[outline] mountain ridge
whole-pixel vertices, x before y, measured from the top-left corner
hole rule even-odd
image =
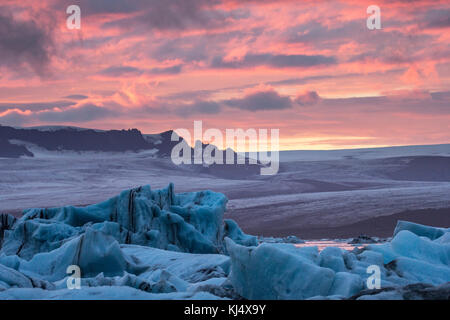
[[[98,130],[85,128],[65,127],[61,126],[47,127],[18,128],[0,125],[0,157],[16,158],[22,156],[33,156],[33,153],[24,146],[12,143],[11,140],[28,142],[45,149],[49,151],[88,151],[111,152],[139,151],[144,150],[157,149],[162,154],[167,155],[167,149],[171,148],[174,143],[170,139],[172,131],[168,131],[155,135],[160,139],[153,142],[145,137],[138,129],[106,130]]]
[[[191,152],[191,161],[194,157],[194,149],[181,137],[176,141],[172,141],[173,130],[164,131],[158,134],[143,134],[139,129],[115,130],[99,130],[83,128],[55,126],[49,127],[17,128],[0,125],[0,158],[34,157],[33,153],[27,148],[26,144],[30,143],[48,151],[103,152],[136,152],[156,149],[155,156],[161,158],[170,158],[174,147],[183,142]],[[259,174],[261,166],[260,164],[252,164],[246,159],[243,165],[237,164],[238,154],[232,150],[235,165],[229,166],[224,166],[217,164],[205,165],[189,164],[182,164],[183,167],[201,173],[205,173],[228,178],[239,178]],[[201,143],[203,151],[209,145]],[[219,150],[215,145],[211,155]]]

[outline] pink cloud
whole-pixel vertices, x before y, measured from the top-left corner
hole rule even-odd
[[[280,128],[286,146],[310,142],[325,145],[400,144],[449,142],[449,112],[445,93],[450,86],[450,42],[448,18],[450,7],[448,1],[378,1],[382,11],[382,30],[369,31],[365,26],[367,4],[357,0],[327,1],[303,1],[171,0],[172,7],[160,1],[151,6],[146,1],[120,0],[109,6],[102,0],[84,0],[79,2],[82,10],[82,30],[70,31],[65,26],[65,7],[70,1],[18,1],[4,0],[3,24],[12,31],[0,34],[0,105],[5,105],[0,111],[0,123],[43,124],[56,121],[82,126],[86,123],[100,128],[136,126],[143,131],[151,132],[189,126],[193,118],[204,119],[210,126],[251,127],[259,126]],[[28,104],[47,103],[46,111],[23,108],[6,107],[6,103]],[[53,103],[70,99],[72,106],[55,112]],[[82,108],[77,96],[86,96],[81,102],[89,107]]]

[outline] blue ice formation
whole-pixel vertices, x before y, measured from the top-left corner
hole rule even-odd
[[[450,229],[442,228],[437,228],[423,225],[411,222],[401,220],[397,222],[397,225],[394,231],[394,236],[400,232],[406,230],[411,232],[419,236],[427,237],[432,240],[438,239],[446,233],[450,231]]]
[[[450,297],[450,229],[436,228],[400,221],[397,226],[394,238],[389,242],[382,244],[372,244],[362,249],[356,249],[352,252],[329,246],[319,253],[318,247],[303,247],[299,248],[286,244],[263,243],[257,247],[247,247],[241,246],[230,239],[226,239],[227,250],[231,259],[231,271],[229,277],[233,286],[238,294],[248,299],[337,299],[352,298],[365,299],[379,296],[379,298],[402,299],[406,297],[424,298],[430,288],[413,285],[417,284],[442,287],[437,295],[440,299]],[[367,268],[374,265],[379,266],[381,289],[368,290],[367,281],[372,274]]]
[[[85,233],[88,228],[100,231],[109,235],[122,244],[133,244],[170,250],[194,253],[218,253],[223,251],[223,240],[225,236],[235,239],[238,243],[256,244],[256,237],[244,235],[237,225],[232,221],[223,222],[223,217],[225,210],[227,199],[223,194],[207,191],[178,194],[174,193],[172,183],[166,189],[152,191],[149,185],[125,191],[119,195],[104,202],[86,207],[67,207],[47,209],[31,209],[25,212],[24,216],[16,223],[12,229],[4,231],[4,243],[1,251],[7,255],[16,255],[25,259],[31,259],[37,252],[47,252],[58,248],[68,241]]]
[[[227,200],[224,195],[210,191],[174,194],[173,185],[161,190],[153,190],[148,186],[128,190],[102,203],[85,207],[69,207],[27,210],[20,219],[7,215],[0,215],[0,299],[264,299],[400,299],[450,296],[450,229],[436,228],[399,221],[392,241],[381,244],[371,244],[364,248],[347,251],[332,246],[319,252],[317,247],[296,247],[288,237],[284,244],[277,240],[259,243],[256,237],[245,234],[234,221],[223,219]],[[367,289],[367,281],[371,275],[367,270],[374,265],[379,267],[381,289]],[[72,276],[67,270],[69,266],[78,266],[81,272],[80,289],[70,289],[68,283]]]
[[[245,234],[233,220],[223,220],[227,199],[224,195],[210,191],[175,194],[171,183],[166,189],[152,191],[149,185],[129,190],[102,203],[85,207],[69,207],[27,210],[19,220],[9,215],[0,215],[0,299],[20,298],[103,299],[204,299],[234,297],[234,291],[227,279],[230,267],[229,257],[225,254],[224,237],[230,238],[243,245],[257,245],[257,238]],[[77,265],[82,273],[81,286],[85,289],[80,292],[69,290],[67,283],[68,278],[67,267]]]

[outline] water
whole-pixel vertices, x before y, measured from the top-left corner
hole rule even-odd
[[[330,240],[312,240],[310,241],[306,240],[305,243],[297,244],[294,245],[297,247],[306,247],[317,246],[320,253],[324,248],[329,247],[338,247],[345,250],[351,251],[355,248],[361,248],[367,245],[368,244],[350,244],[346,242],[342,241]]]

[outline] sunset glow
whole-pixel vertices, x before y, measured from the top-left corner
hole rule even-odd
[[[192,129],[194,120],[202,120],[206,128],[280,128],[280,148],[285,150],[302,149],[331,149],[402,145],[450,143],[450,3],[446,1],[376,1],[381,10],[382,30],[368,30],[366,9],[373,2],[357,1],[299,1],[175,0],[162,7],[157,0],[145,1],[130,0],[32,1],[0,0],[0,124],[16,126],[65,125],[105,129],[137,128],[144,133],[153,133],[179,128]],[[76,3],[81,9],[81,30],[69,30],[66,26],[66,7]]]

